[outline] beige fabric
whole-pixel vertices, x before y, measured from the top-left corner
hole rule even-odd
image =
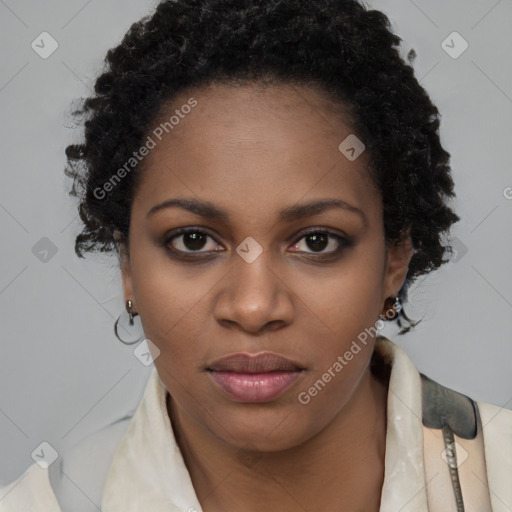
[[[486,470],[482,426],[478,417],[477,436],[472,440],[465,439],[455,435],[455,447],[459,477],[464,503],[465,512],[493,512],[491,507]],[[441,429],[433,429],[423,426],[425,453],[426,478],[429,512],[457,512],[455,497],[448,464],[445,456],[445,445]]]
[[[478,401],[477,404],[480,412],[487,469],[487,475],[493,512],[512,512],[512,411],[489,403]]]
[[[0,488],[0,512],[61,512],[60,508],[53,491],[48,476],[48,470],[41,468],[38,464],[34,463],[17,479],[7,486]]]
[[[101,510],[105,512],[202,512],[170,424],[165,403],[166,389],[154,368],[145,389],[143,397],[116,451],[107,477]],[[448,507],[454,500],[451,482],[440,474],[429,480],[426,475],[439,470],[448,471],[446,463],[438,455],[444,448],[440,431],[424,428],[422,424],[421,378],[418,371],[402,349],[387,339],[381,338],[376,341],[376,348],[391,365],[391,372],[387,406],[388,420],[386,439],[385,473],[380,512],[449,512]],[[478,401],[481,417],[481,437],[473,445],[465,440],[455,439],[471,455],[460,467],[463,490],[467,495],[467,510],[490,511],[471,503],[473,494],[486,487],[482,456],[478,454],[478,441],[483,438],[492,512],[512,512],[512,411]],[[23,475],[6,487],[0,489],[0,512],[61,512],[50,484],[47,471],[34,464]],[[483,481],[478,488],[475,483],[479,477]],[[424,436],[427,459],[424,464]]]

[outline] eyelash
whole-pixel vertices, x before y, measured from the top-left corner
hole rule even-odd
[[[219,250],[200,252],[202,251],[183,251],[170,247],[172,241],[182,235],[190,233],[199,233],[205,235],[215,241],[214,237],[202,229],[192,227],[190,228],[183,228],[172,234],[165,237],[163,241],[163,246],[171,253],[172,257],[195,262],[202,258],[194,255],[197,254],[210,255],[217,252],[223,252]],[[314,234],[325,234],[334,239],[338,242],[339,247],[333,251],[324,253],[320,252],[311,252],[297,251],[301,254],[312,255],[321,258],[330,258],[338,256],[344,249],[350,247],[353,243],[352,239],[344,237],[326,228],[313,228],[303,233],[293,242],[292,246],[296,245],[303,239]]]

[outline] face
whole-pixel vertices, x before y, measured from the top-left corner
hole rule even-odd
[[[249,444],[263,451],[291,448],[313,437],[338,416],[368,370],[374,339],[370,338],[350,360],[343,357],[361,333],[375,326],[387,297],[396,295],[404,281],[412,251],[410,244],[385,245],[381,197],[368,176],[366,153],[351,161],[337,147],[352,131],[343,114],[319,92],[299,86],[272,85],[267,87],[215,85],[185,92],[164,109],[162,120],[169,120],[173,114],[172,126],[149,133],[156,144],[146,157],[132,206],[129,237],[129,257],[124,255],[122,270],[125,299],[131,299],[141,319],[146,336],[160,351],[154,363],[182,420],[194,423],[235,448]],[[223,365],[219,359],[241,353],[246,356],[265,355],[254,363],[241,356]],[[331,376],[329,382],[315,392],[308,392],[327,371]]]

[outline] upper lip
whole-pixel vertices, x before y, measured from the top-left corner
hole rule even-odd
[[[276,371],[296,371],[306,369],[298,363],[277,354],[270,352],[261,352],[256,354],[246,353],[236,353],[217,359],[207,367],[207,370],[216,371],[226,371],[242,373],[260,373]]]

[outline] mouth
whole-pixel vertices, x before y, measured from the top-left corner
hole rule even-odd
[[[306,368],[298,363],[273,353],[266,352],[257,354],[238,353],[216,360],[205,369],[214,383],[218,387],[232,399],[239,402],[267,402],[275,399],[292,386]]]

